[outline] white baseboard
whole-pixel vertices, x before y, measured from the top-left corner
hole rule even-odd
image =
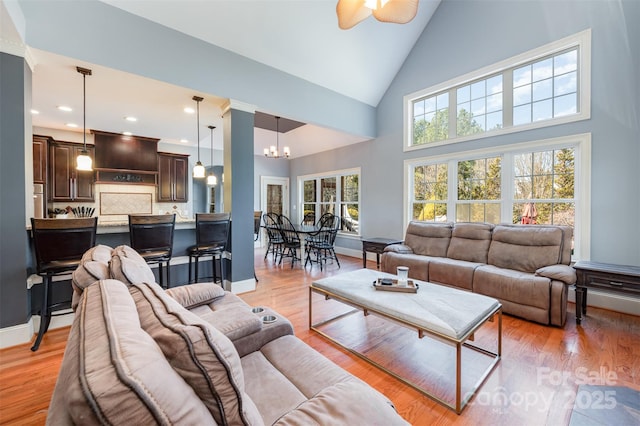
[[[39,330],[40,322],[40,315],[33,315],[27,323],[0,329],[0,349],[33,342],[34,334]],[[61,315],[53,316],[50,323],[49,330],[70,326],[73,322],[74,318],[74,314],[70,309],[68,312]]]
[[[640,316],[640,299],[630,297],[614,293],[607,293],[591,289],[587,291],[587,307],[593,307],[600,308],[632,315]],[[569,301],[575,303],[575,291],[570,288],[568,298]]]
[[[235,294],[239,294],[248,292],[256,290],[256,280],[252,278],[247,280],[232,282],[225,280],[224,287],[225,290],[230,291]]]
[[[0,349],[22,344],[29,343],[33,337],[34,331],[33,325],[30,320],[28,323],[7,327],[0,329]]]

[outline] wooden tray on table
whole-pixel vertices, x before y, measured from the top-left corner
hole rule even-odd
[[[374,288],[377,290],[398,292],[411,293],[417,293],[419,285],[413,281],[414,280],[409,279],[406,286],[400,286],[397,279],[391,279],[391,284],[382,284],[383,278],[378,278],[373,284]]]

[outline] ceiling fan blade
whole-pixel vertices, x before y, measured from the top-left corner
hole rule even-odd
[[[373,11],[373,14],[376,19],[382,22],[386,22],[402,24],[410,22],[415,17],[417,13],[419,0],[390,0],[381,8]]]
[[[372,10],[364,6],[366,0],[338,0],[336,7],[336,12],[338,19],[339,28],[344,30],[352,28],[354,26],[371,15]]]

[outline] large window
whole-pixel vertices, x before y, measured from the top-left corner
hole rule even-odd
[[[555,139],[532,142],[493,149],[428,158],[414,159],[405,161],[409,184],[406,189],[408,220],[432,221],[473,222],[568,225],[574,227],[574,238],[577,246],[579,241],[584,254],[588,252],[589,221],[589,199],[590,135],[577,135]]]
[[[578,113],[578,84],[577,80],[578,68],[578,49],[574,48],[568,51],[513,69],[513,125],[516,126]]]
[[[457,197],[455,211],[456,222],[480,222],[499,223],[501,219],[500,209],[501,193],[501,157],[492,157],[457,161]]]
[[[324,213],[331,213],[341,217],[341,232],[351,234],[359,234],[360,206],[360,169],[351,169],[342,171],[310,176],[301,176],[298,180],[298,186],[302,191],[301,197],[301,219],[308,214],[312,214],[317,220]]]
[[[580,33],[430,88],[405,96],[406,150],[416,149],[457,142],[498,134],[503,134],[590,118],[590,30]]]

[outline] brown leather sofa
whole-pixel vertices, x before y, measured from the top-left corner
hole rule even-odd
[[[103,263],[107,246],[86,255],[85,262],[73,273],[77,309],[47,417],[47,425],[89,424],[305,425],[312,424],[352,424],[407,425],[386,397],[333,363],[294,336],[290,323],[273,311],[265,311],[276,316],[280,327],[264,324],[245,302],[212,283],[182,286],[166,291],[154,282],[151,270],[137,253],[124,245],[114,249],[108,264]]]
[[[452,286],[493,297],[503,304],[503,312],[544,324],[563,326],[566,320],[568,287],[576,282],[575,270],[570,266],[573,229],[569,226],[492,224],[484,223],[435,223],[412,221],[407,228],[404,243],[387,246],[382,256],[381,267],[383,271],[395,274],[397,266],[408,266],[411,278]]]

